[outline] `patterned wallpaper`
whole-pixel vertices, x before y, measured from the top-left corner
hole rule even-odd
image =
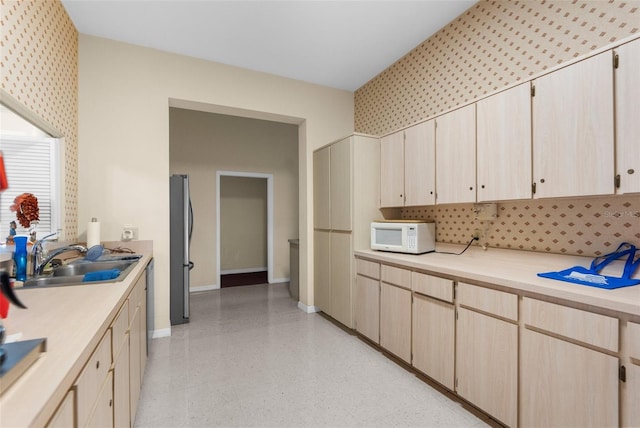
[[[483,0],[471,8],[355,92],[355,131],[377,135],[383,135],[477,98],[519,81],[523,81],[545,70],[640,31],[640,1],[528,0]],[[628,241],[640,246],[640,195],[609,197],[512,201],[498,204],[498,220],[483,223],[473,220],[473,204],[441,205],[400,209],[401,217],[407,219],[425,219],[437,221],[437,241],[466,244],[476,228],[485,230],[481,244],[493,247],[593,256],[613,250],[620,242]]]
[[[41,0],[27,1],[0,0],[0,22],[2,30],[0,41],[0,87],[27,108],[55,128],[65,137],[65,183],[64,196],[65,216],[63,226],[65,239],[73,239],[77,238],[78,140],[78,33],[66,11],[59,0]]]

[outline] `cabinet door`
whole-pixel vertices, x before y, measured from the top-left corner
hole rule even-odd
[[[536,187],[535,198],[612,194],[614,190],[613,99],[613,78],[612,55],[609,51],[546,75],[534,81],[535,93],[533,100],[533,174]]]
[[[640,427],[640,406],[637,404],[640,403],[640,365],[630,364],[625,366],[626,372],[626,382],[622,384],[623,392],[624,396],[622,420],[622,427]]]
[[[331,285],[331,316],[335,319],[349,328],[353,328],[352,313],[351,284],[352,272],[352,260],[351,233],[332,232],[331,235],[330,261],[331,265],[330,271]]]
[[[436,200],[437,204],[471,202],[476,202],[476,140],[475,103],[436,118],[436,177],[437,193]]]
[[[380,207],[399,207],[404,206],[404,131],[400,131],[381,138],[380,143],[380,153],[381,157],[380,164]]]
[[[372,279],[358,274],[356,281],[354,299],[354,319],[355,317],[354,327],[357,331],[375,343],[379,344],[380,300],[380,284],[379,280]]]
[[[455,325],[455,312],[453,304],[443,302],[416,294],[413,299],[412,358],[413,366],[450,390],[454,390],[454,367],[455,355],[454,351]]]
[[[137,404],[139,399],[141,387],[141,378],[140,355],[141,351],[140,344],[140,334],[141,312],[139,306],[134,309],[133,317],[130,324],[130,369],[130,414],[132,425],[135,421],[135,417],[137,409]]]
[[[331,278],[330,274],[331,270],[330,259],[330,232],[326,231],[314,231],[314,306],[318,308],[323,312],[332,316],[331,305]]]
[[[147,290],[146,277],[144,274],[138,281],[136,287],[139,287],[140,332],[139,336],[140,344],[140,382],[142,385],[147,359],[147,307],[146,303],[147,299]]]
[[[618,426],[618,359],[611,356],[530,330],[524,328],[521,340],[522,352],[520,376],[521,382],[521,426],[557,427],[561,426],[590,427]]]
[[[640,192],[640,145],[637,138],[640,134],[640,87],[640,76],[638,72],[640,68],[640,40],[636,40],[614,49],[619,58],[619,66],[615,72],[616,104],[616,174],[620,175],[620,186],[617,190],[618,193]]]
[[[517,425],[518,391],[518,325],[462,308],[458,308],[456,351],[456,390],[458,394],[505,424],[512,427]],[[525,426],[544,426],[540,424],[521,424]]]
[[[313,157],[313,177],[314,199],[314,228],[321,229],[331,229],[331,223],[330,187],[330,147],[326,147],[314,152]]]
[[[380,345],[385,349],[407,362],[411,364],[411,291],[406,289],[390,285],[386,283],[381,283],[380,294]]]
[[[114,427],[113,411],[113,387],[112,372],[109,372],[102,385],[99,396],[97,398],[93,412],[85,426],[88,428],[97,428]]]
[[[73,390],[70,390],[66,395],[60,406],[58,408],[53,416],[47,424],[47,428],[67,428],[75,426],[74,421],[75,410],[74,407],[74,402],[75,394]]]
[[[113,373],[114,405],[114,427],[119,428],[132,426],[130,418],[130,364],[130,347],[129,336],[127,333],[126,340],[120,350],[120,354],[116,356]]]
[[[526,83],[484,99],[477,103],[477,201],[493,201],[531,198],[532,169],[531,148],[531,105],[530,84]]]
[[[331,215],[331,228],[337,230],[350,231],[352,227],[351,205],[352,199],[352,184],[351,180],[352,150],[351,138],[347,138],[330,146],[330,167],[331,173],[330,177]]]
[[[435,204],[435,121],[431,120],[406,129],[405,133],[404,152],[404,172],[405,206],[418,206],[431,205]]]

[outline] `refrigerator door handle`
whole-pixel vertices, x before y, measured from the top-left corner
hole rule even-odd
[[[183,289],[184,293],[183,304],[184,308],[184,312],[183,316],[188,319],[190,316],[190,305],[189,300],[190,296],[189,283],[189,276],[190,274],[188,266],[183,269],[184,287]]]

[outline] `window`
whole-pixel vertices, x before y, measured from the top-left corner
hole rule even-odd
[[[4,242],[9,233],[10,221],[16,221],[18,234],[27,234],[27,229],[23,227],[16,220],[16,213],[10,210],[16,196],[25,193],[33,193],[38,200],[39,214],[40,219],[37,229],[37,237],[41,238],[51,233],[59,231],[59,203],[60,197],[59,170],[60,161],[59,157],[61,144],[58,139],[52,138],[8,110],[3,108],[2,115],[2,128],[0,132],[0,151],[2,151],[9,188],[0,194],[0,242]],[[4,120],[8,115],[14,115],[10,120]]]

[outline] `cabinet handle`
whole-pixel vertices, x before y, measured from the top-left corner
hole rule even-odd
[[[630,175],[634,174],[635,170],[633,169],[629,169],[628,168],[627,173]]]
[[[482,186],[481,184],[481,188],[484,189],[485,187],[484,183]]]
[[[473,189],[473,187],[469,187],[469,190],[472,191]]]
[[[541,178],[540,181],[540,183],[545,183],[545,179],[543,178]]]
[[[96,369],[99,369],[100,363],[99,359],[96,363]]]

